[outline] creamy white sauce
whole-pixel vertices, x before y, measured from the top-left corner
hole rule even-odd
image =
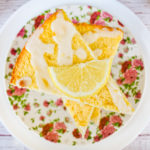
[[[29,77],[24,77],[20,78],[20,79],[16,81],[16,85],[20,87],[20,86],[23,87],[29,87],[32,83],[32,79]]]
[[[59,13],[57,16],[57,17],[52,23],[51,27],[53,32],[55,32],[56,35],[53,38],[56,42],[58,45],[58,52],[57,61],[58,65],[71,65],[73,62],[73,57],[72,40],[73,37],[77,32],[75,28],[72,24],[73,23],[71,23],[67,21],[66,22],[62,13]]]
[[[114,104],[116,105],[121,113],[130,114],[132,113],[132,108],[126,104],[126,102],[124,100],[123,95],[120,91],[119,87],[116,85],[115,80],[114,82],[112,78],[109,78],[108,82],[107,87],[108,88],[111,95],[113,99]]]
[[[26,48],[31,54],[31,63],[33,66],[35,70],[36,79],[38,87],[43,90],[49,92],[51,90],[51,86],[52,84],[51,80],[49,76],[48,70],[48,66],[44,58],[44,53],[54,54],[54,45],[50,44],[44,44],[39,38],[40,34],[44,31],[43,30],[42,28],[38,28],[30,38],[28,42],[27,43]],[[49,84],[46,86],[43,81],[43,79]]]
[[[95,49],[93,52],[96,57],[100,56],[102,54],[102,50],[98,49]]]
[[[95,33],[94,33],[90,31],[84,34],[83,37],[85,41],[89,44],[90,44],[98,40],[98,38],[102,37],[106,37],[113,38],[117,36],[122,32],[120,31],[115,29],[112,31],[111,31],[106,28],[101,29],[101,30],[97,28],[95,29]]]
[[[87,54],[86,53],[83,49],[79,49],[75,51],[75,55],[82,60],[83,60],[87,58]]]

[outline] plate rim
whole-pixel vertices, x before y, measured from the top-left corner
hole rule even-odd
[[[150,72],[148,69],[150,66],[148,63],[148,58],[150,58],[150,51],[147,50],[150,49],[150,45],[148,41],[150,41],[150,36],[149,32],[146,27],[136,15],[130,10],[125,6],[119,2],[115,0],[104,0],[106,1],[100,0],[82,0],[82,2],[79,0],[73,1],[75,0],[60,0],[62,1],[54,0],[56,1],[50,0],[45,0],[39,1],[35,0],[31,0],[18,9],[8,20],[3,26],[0,31],[0,49],[3,48],[7,50],[4,55],[0,50],[0,58],[3,57],[3,59],[0,59],[0,86],[2,90],[0,90],[1,99],[0,100],[1,103],[0,108],[0,118],[2,122],[9,131],[14,136],[18,139],[28,147],[32,149],[41,150],[42,147],[46,150],[53,146],[56,150],[62,148],[62,145],[66,150],[75,149],[85,150],[90,150],[91,148],[95,148],[95,150],[101,148],[105,150],[109,149],[110,147],[114,149],[122,149],[134,139],[142,130],[146,125],[150,119],[146,114],[150,112],[148,108],[150,102],[146,98],[150,97],[150,93],[148,92],[150,89],[150,80],[148,83],[148,76]],[[144,58],[145,72],[145,84],[142,98],[140,103],[134,114],[130,119],[127,124],[120,129],[120,130],[109,137],[100,142],[90,145],[88,144],[84,146],[76,146],[74,147],[62,144],[56,144],[47,141],[40,137],[34,132],[29,130],[18,117],[16,117],[15,113],[12,113],[8,100],[6,102],[5,100],[7,97],[5,90],[4,71],[5,73],[5,62],[3,61],[10,47],[11,42],[9,41],[7,46],[5,45],[4,40],[8,34],[7,33],[6,29],[11,30],[7,28],[9,27],[11,22],[17,19],[16,17],[20,17],[20,21],[23,14],[24,15],[29,9],[33,11],[31,16],[36,16],[40,11],[44,10],[48,7],[57,7],[61,5],[68,5],[66,4],[76,5],[74,4],[85,5],[90,5],[94,6],[98,8],[101,7],[105,10],[109,12],[122,21],[130,30],[136,24],[134,31],[132,31],[132,35],[140,37],[136,40],[141,44],[142,48],[145,53],[143,54]],[[11,39],[16,36],[17,32],[31,17],[30,15],[26,15],[23,21],[18,24],[14,23],[12,28],[16,31],[10,32],[13,35],[10,35]],[[45,4],[51,3],[51,5],[44,6],[40,7],[45,1]],[[38,139],[38,145],[37,142],[31,143],[32,140]],[[36,3],[36,7],[32,10],[32,5],[33,7]],[[120,143],[117,147],[115,141]],[[120,13],[124,15],[125,18],[121,17]],[[140,120],[140,122],[136,117],[137,115]],[[133,136],[129,137],[128,133]],[[142,28],[142,31],[137,30]],[[146,41],[141,40],[146,38]],[[8,122],[12,120],[11,124]],[[24,136],[19,132],[22,131],[23,135]],[[112,5],[112,9],[110,6],[107,5]],[[15,128],[13,127],[17,127],[17,131]],[[24,138],[28,136],[30,138]],[[117,7],[117,12],[115,11]],[[123,11],[127,13],[124,14]],[[131,21],[130,23],[128,19]],[[128,130],[128,132],[124,132]],[[4,36],[3,38],[2,33]],[[136,32],[139,31],[139,33]]]

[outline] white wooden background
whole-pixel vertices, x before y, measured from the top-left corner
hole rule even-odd
[[[148,28],[150,31],[150,0],[119,0],[123,3],[139,16],[139,17],[144,23]],[[13,137],[10,134],[0,122],[0,150],[28,150],[28,149],[24,147],[25,146]],[[0,0],[0,27],[1,27],[10,15],[17,9],[26,2],[29,0]],[[131,144],[127,146],[124,150],[150,150],[150,123],[145,129]]]

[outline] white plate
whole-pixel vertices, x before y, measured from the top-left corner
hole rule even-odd
[[[149,99],[150,95],[150,82],[148,81],[148,77],[150,74],[150,67],[149,63],[150,53],[149,48],[150,50],[150,35],[146,28],[138,18],[127,8],[118,2],[114,0],[82,0],[60,0],[62,1],[54,0],[56,1],[50,0],[41,0],[43,1],[32,0],[18,10],[7,22],[1,30],[0,35],[0,93],[1,97],[0,102],[0,117],[2,121],[6,126],[11,133],[19,139],[26,145],[32,149],[38,150],[45,149],[43,150],[55,149],[57,150],[62,148],[67,150],[76,149],[84,150],[97,149],[109,150],[112,149],[121,149],[131,142],[141,131],[146,125],[149,120],[149,115],[150,111],[149,107],[150,103]],[[28,129],[16,116],[12,111],[8,102],[6,93],[4,76],[5,74],[5,61],[13,40],[15,37],[19,29],[30,19],[37,15],[44,10],[48,9],[62,5],[66,5],[67,4],[86,4],[94,6],[105,10],[109,12],[113,15],[122,20],[122,21],[132,33],[140,45],[142,49],[144,59],[145,67],[145,86],[141,101],[136,111],[127,124],[118,131],[111,136],[95,144],[83,146],[75,146],[75,147],[59,144],[55,144],[47,141],[41,138],[36,134]]]

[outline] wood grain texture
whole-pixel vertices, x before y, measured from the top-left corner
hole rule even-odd
[[[150,31],[150,0],[118,0],[127,6],[129,8],[135,13],[137,14],[137,15],[144,23],[148,28]],[[0,150],[28,150],[28,149],[24,147],[22,143],[21,143],[13,137],[11,135],[0,122]],[[10,15],[22,5],[28,1],[30,0],[0,0],[0,29],[1,27]],[[124,150],[150,150],[150,123],[145,129],[131,144],[127,146]]]

